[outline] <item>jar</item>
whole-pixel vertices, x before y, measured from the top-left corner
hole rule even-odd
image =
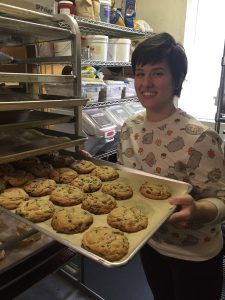
[[[110,22],[110,18],[111,4],[111,0],[100,0],[100,18],[102,22],[110,23],[108,22]]]
[[[72,1],[59,1],[58,6],[58,10],[59,14],[65,14],[74,16],[75,14],[75,6],[74,6]]]

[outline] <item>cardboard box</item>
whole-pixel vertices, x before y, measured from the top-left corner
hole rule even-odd
[[[55,12],[55,0],[14,0],[2,0],[1,3],[27,9],[35,11],[46,14],[54,14]]]

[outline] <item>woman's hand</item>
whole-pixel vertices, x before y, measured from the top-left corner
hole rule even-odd
[[[173,213],[168,220],[168,222],[179,228],[183,227],[187,227],[190,222],[207,223],[212,221],[216,218],[218,211],[216,206],[211,202],[206,199],[204,199],[197,201],[194,200],[191,195],[187,194],[188,195],[172,197],[169,200],[170,204],[178,206],[179,210],[179,211]]]
[[[168,222],[179,228],[180,227],[187,227],[188,223],[193,220],[195,213],[196,215],[197,207],[197,202],[195,202],[193,198],[188,194],[183,196],[172,197],[169,199],[169,203],[178,207],[178,211],[174,212],[170,217],[168,220]]]

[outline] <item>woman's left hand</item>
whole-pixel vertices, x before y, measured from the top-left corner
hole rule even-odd
[[[168,222],[179,228],[180,227],[187,227],[189,222],[192,221],[197,210],[197,204],[194,200],[191,195],[187,194],[188,195],[172,197],[169,199],[169,203],[173,205],[176,205],[179,209],[179,210],[173,213],[168,220]]]

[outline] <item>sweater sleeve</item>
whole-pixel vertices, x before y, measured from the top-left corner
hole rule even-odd
[[[189,158],[187,164],[188,176],[193,187],[192,196],[198,201],[209,201],[214,204],[217,208],[218,212],[216,219],[211,222],[216,223],[222,222],[225,218],[225,164],[224,155],[222,147],[223,143],[221,139],[217,133],[211,130],[206,130],[197,140],[194,145],[192,149],[189,149]]]

